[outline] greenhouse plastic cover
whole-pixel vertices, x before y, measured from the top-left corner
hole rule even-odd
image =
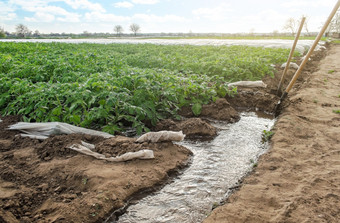
[[[91,135],[100,136],[106,138],[114,137],[113,135],[103,132],[93,130],[74,126],[66,123],[58,122],[35,123],[20,122],[13,125],[9,126],[9,130],[18,130],[23,132],[27,134],[20,134],[24,137],[34,137],[34,136],[39,139],[43,139],[46,138],[51,135],[56,135],[67,134],[78,133]]]

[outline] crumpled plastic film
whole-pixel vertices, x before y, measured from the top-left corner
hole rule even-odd
[[[241,87],[258,87],[265,88],[268,86],[262,81],[240,81],[236,82],[230,83],[229,82],[228,87],[236,86]]]
[[[140,143],[143,142],[151,142],[156,143],[156,142],[175,141],[183,141],[185,136],[182,131],[177,132],[173,131],[161,131],[157,132],[149,132],[139,137],[139,138],[135,141]]]
[[[88,143],[82,142],[83,145],[78,144],[74,144],[69,147],[68,148],[83,154],[91,156],[97,159],[99,159],[114,162],[121,162],[130,160],[135,159],[152,159],[154,158],[154,154],[152,150],[142,150],[135,152],[128,152],[122,155],[115,157],[105,157],[105,155],[93,151],[89,148],[94,148],[94,145]]]
[[[290,68],[298,69],[299,67],[296,63],[292,63],[292,61],[289,65],[289,69]],[[281,67],[281,68],[285,68],[287,64],[287,62],[286,62],[282,64]]]
[[[28,137],[32,139],[44,140],[48,138],[48,136],[33,135],[27,134],[19,134],[19,136],[24,137]]]
[[[27,134],[26,137],[31,137],[27,135],[42,136],[59,135],[63,134],[67,134],[78,133],[99,136],[106,138],[114,137],[113,135],[103,132],[93,130],[75,126],[66,123],[58,122],[35,123],[20,122],[16,123],[16,124],[9,126],[9,130],[19,130]]]

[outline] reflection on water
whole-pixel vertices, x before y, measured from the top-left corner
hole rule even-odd
[[[181,175],[172,182],[164,187],[159,191],[142,199],[136,204],[130,206],[124,215],[120,216],[118,223],[130,223],[141,222],[148,223],[165,222],[170,223],[201,222],[210,212],[213,206],[217,204],[229,194],[229,188],[235,186],[240,179],[248,172],[249,172],[259,156],[266,151],[267,146],[261,143],[262,130],[270,130],[274,123],[274,120],[257,117],[255,113],[242,113],[241,120],[234,124],[228,124],[221,122],[217,122],[213,124],[221,130],[216,138],[209,142],[200,142],[186,141],[180,144],[190,149],[194,154],[193,161],[190,167]]]

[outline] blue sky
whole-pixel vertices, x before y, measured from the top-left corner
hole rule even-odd
[[[17,24],[21,23],[27,26],[32,31],[38,30],[42,33],[61,32],[67,33],[98,32],[112,32],[115,25],[121,25],[126,33],[130,33],[129,26],[133,22],[139,24],[143,33],[164,32],[219,32],[227,33],[246,32],[271,32],[275,30],[282,32],[285,21],[291,17],[297,19],[303,15],[307,16],[309,31],[318,31],[334,6],[337,0],[221,0],[105,0],[101,1],[97,0],[0,0],[0,26],[10,32],[14,32]]]

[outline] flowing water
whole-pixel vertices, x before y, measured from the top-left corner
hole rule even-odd
[[[216,122],[212,124],[221,129],[218,135],[214,140],[207,142],[203,142],[185,141],[180,144],[190,149],[194,154],[192,164],[181,175],[165,186],[159,191],[142,199],[137,203],[128,207],[125,213],[121,216],[117,222],[122,223],[157,223],[161,222],[174,223],[201,222],[210,212],[213,206],[217,205],[229,195],[231,191],[230,189],[238,184],[239,180],[248,173],[256,162],[258,157],[266,151],[267,145],[262,143],[262,136],[263,130],[270,130],[274,124],[274,120],[258,116],[254,113],[253,112],[242,113],[240,121],[234,124],[228,124],[221,122]]]

